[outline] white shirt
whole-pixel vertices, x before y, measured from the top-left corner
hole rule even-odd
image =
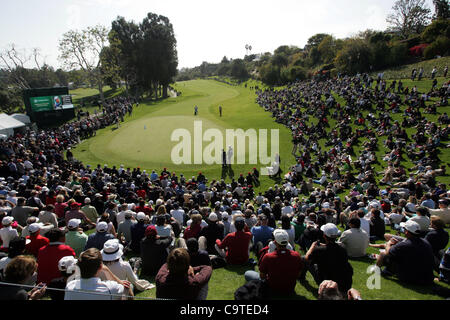
[[[117,225],[118,225],[125,220],[125,215],[126,211],[120,211],[116,216]]]
[[[283,213],[281,214],[286,214],[288,215],[292,213],[294,212],[292,211],[294,211],[292,206],[287,206],[283,207],[281,211]]]
[[[200,225],[201,227],[202,228],[208,226],[208,223],[204,220],[202,220]],[[192,219],[188,220],[186,224],[188,228],[191,224],[192,220],[190,220]]]
[[[181,226],[183,226],[184,218],[185,211],[182,209],[178,209],[176,210],[171,210],[171,216],[179,222]]]
[[[364,231],[369,235],[370,235],[370,221],[364,218],[360,218],[361,224],[360,228]]]
[[[124,286],[114,281],[103,281],[97,277],[87,279],[83,279],[83,278],[70,281],[66,286],[66,290],[64,300],[121,300],[121,297],[111,295],[122,295],[124,292]],[[83,291],[91,291],[99,293],[103,294],[91,294]],[[77,292],[77,290],[81,290],[84,292]]]
[[[123,281],[128,281],[135,285],[138,280],[138,278],[134,272],[133,271],[129,262],[118,259],[120,260],[116,262],[107,266],[113,274]]]
[[[18,232],[10,226],[6,227],[3,227],[0,231],[0,238],[2,239],[2,243],[3,241],[2,247],[8,248],[9,246],[10,240],[11,240],[16,237],[18,237]]]

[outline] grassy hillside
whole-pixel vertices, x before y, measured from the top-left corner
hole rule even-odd
[[[437,76],[442,76],[445,66],[450,66],[450,56],[435,59],[422,61],[417,63],[405,65],[396,68],[392,68],[387,70],[374,72],[370,75],[376,78],[377,74],[381,72],[384,73],[384,79],[388,79],[392,80],[397,79],[410,79],[411,75],[411,72],[415,67],[418,71],[421,66],[424,70],[424,78],[430,79],[432,69],[436,66],[438,72]]]

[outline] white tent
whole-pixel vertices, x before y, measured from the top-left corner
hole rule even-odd
[[[4,134],[8,136],[10,136],[14,135],[14,129],[21,128],[26,126],[26,124],[16,119],[15,118],[4,113],[0,114],[0,134]]]
[[[15,113],[10,116],[17,120],[27,125],[31,123],[30,117],[25,114],[21,113]]]

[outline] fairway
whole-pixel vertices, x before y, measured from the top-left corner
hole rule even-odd
[[[148,170],[161,170],[165,167],[174,172],[188,176],[197,175],[200,170],[211,179],[222,179],[221,164],[221,148],[227,149],[226,132],[233,130],[238,137],[245,138],[243,135],[247,129],[254,129],[260,139],[260,129],[267,130],[266,144],[268,157],[273,152],[279,151],[282,159],[282,168],[285,172],[294,159],[290,152],[292,149],[290,132],[287,128],[274,122],[270,115],[256,104],[254,92],[247,88],[230,86],[213,80],[195,80],[175,84],[175,88],[182,92],[181,96],[157,102],[144,102],[134,109],[132,116],[127,116],[119,128],[113,126],[98,131],[96,136],[81,143],[74,150],[74,157],[94,167],[98,164],[112,166],[138,167]],[[209,129],[218,129],[224,139],[218,143],[221,147],[208,153],[215,159],[213,164],[203,161],[199,164],[194,164],[196,152],[194,140],[202,145],[201,150],[205,150],[210,144],[219,139],[202,140],[203,134]],[[189,132],[190,160],[179,164],[172,159],[173,150],[182,140],[172,140],[172,134],[180,129]],[[254,152],[250,153],[250,140],[248,137],[245,141],[245,164],[234,164],[232,168],[236,179],[240,173],[245,175],[254,167],[261,168],[269,165],[261,162]],[[271,129],[279,129],[279,147],[272,150],[271,139]],[[196,120],[201,127],[201,135],[195,134],[194,125]],[[232,144],[236,161],[238,143]],[[198,115],[194,117],[194,106],[198,106]],[[223,106],[223,117],[219,113],[219,105]],[[267,183],[274,183],[267,178]]]

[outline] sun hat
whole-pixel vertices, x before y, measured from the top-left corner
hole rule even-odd
[[[337,227],[337,226],[332,223],[328,223],[320,227],[323,232],[328,238],[337,238],[340,234],[341,233]]]
[[[61,271],[65,272],[69,270],[70,272],[70,267],[71,267],[77,264],[77,259],[72,256],[65,256],[60,259],[58,263],[58,269]]]
[[[96,229],[99,232],[106,232],[108,229],[108,224],[106,222],[102,221],[97,224]]]
[[[103,261],[114,261],[122,257],[123,253],[123,245],[119,243],[119,239],[113,239],[105,242],[103,248],[100,252],[101,252],[103,259]]]
[[[280,245],[284,246],[288,244],[289,240],[289,236],[287,232],[285,230],[281,229],[276,229],[273,233],[276,244],[277,243]]]
[[[402,222],[401,221],[400,226],[412,233],[418,235],[420,230],[420,226],[417,222],[410,220],[406,221],[408,222]]]
[[[70,219],[67,226],[68,226],[69,229],[74,229],[78,228],[81,223],[81,220],[79,219]]]

